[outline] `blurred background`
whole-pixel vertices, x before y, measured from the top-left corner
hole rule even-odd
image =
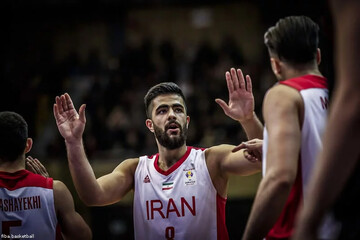
[[[37,157],[46,166],[51,176],[66,183],[73,194],[77,209],[93,229],[95,239],[133,239],[132,212],[132,193],[128,194],[123,202],[106,207],[87,207],[78,199],[68,169],[64,142],[57,130],[52,111],[55,96],[68,92],[72,97],[77,110],[82,103],[87,103],[86,113],[87,121],[84,139],[87,154],[97,177],[110,172],[125,158],[157,153],[154,137],[145,126],[145,112],[143,98],[150,86],[163,81],[172,81],[181,86],[186,96],[191,120],[187,144],[192,146],[207,147],[222,143],[238,144],[247,139],[240,125],[226,116],[215,102],[215,98],[229,99],[224,74],[232,67],[240,68],[252,77],[257,115],[262,119],[261,110],[263,97],[267,89],[276,82],[270,67],[268,55],[263,42],[263,33],[280,18],[290,15],[307,15],[321,26],[320,47],[322,51],[321,71],[333,82],[333,30],[327,1],[293,0],[216,1],[194,0],[136,0],[132,1],[106,0],[39,0],[29,1],[13,0],[0,2],[6,17],[3,34],[1,92],[0,111],[9,110],[18,112],[27,120],[34,145],[30,156]],[[249,177],[231,177],[227,207],[227,221],[230,239],[240,239],[261,175],[257,174]]]

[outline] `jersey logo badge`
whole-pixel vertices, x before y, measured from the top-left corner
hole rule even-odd
[[[150,183],[150,179],[148,175],[147,174],[143,181],[145,183]]]
[[[196,183],[196,176],[195,173],[197,172],[192,169],[185,171],[185,185],[195,185]]]

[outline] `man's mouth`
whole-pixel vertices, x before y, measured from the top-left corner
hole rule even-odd
[[[171,123],[167,125],[166,130],[168,132],[172,135],[174,134],[178,134],[180,130],[180,125],[176,123]]]

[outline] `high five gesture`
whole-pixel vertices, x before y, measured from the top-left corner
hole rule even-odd
[[[65,93],[59,97],[57,96],[55,100],[56,102],[53,107],[54,116],[56,121],[56,123],[60,133],[68,143],[69,142],[81,140],[85,127],[86,120],[85,113],[85,109],[86,105],[82,104],[79,109],[79,113],[77,112],[69,95],[69,94]]]
[[[244,78],[243,72],[239,69],[231,68],[229,73],[229,70],[225,74],[226,81],[229,94],[229,100],[228,104],[223,100],[218,98],[214,100],[220,105],[226,115],[235,120],[240,122],[246,132],[248,139],[258,138],[262,140],[263,127],[261,122],[259,121],[254,112],[255,105],[254,102],[254,97],[252,91],[252,84],[250,76],[248,75]]]

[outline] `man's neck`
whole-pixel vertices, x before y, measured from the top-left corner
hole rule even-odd
[[[294,66],[296,65],[292,65],[285,63],[283,63],[283,69],[282,80],[284,80],[298,77],[306,75],[308,75],[323,76],[319,70],[317,64],[313,63],[314,64],[305,64],[301,65],[301,64]]]
[[[25,161],[22,161],[21,159],[13,162],[4,161],[0,160],[0,171],[2,171],[12,173],[25,169]]]
[[[161,146],[160,145],[158,149],[159,151],[159,157],[158,164],[159,168],[165,171],[166,171],[170,168],[184,156],[187,150],[187,147],[184,143],[184,145],[176,149],[172,150],[167,149]]]

